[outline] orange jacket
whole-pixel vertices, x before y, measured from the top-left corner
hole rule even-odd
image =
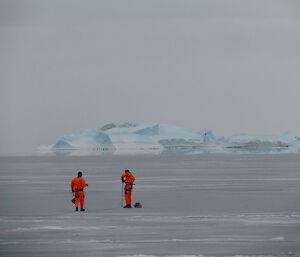
[[[121,176],[122,181],[124,177],[125,179],[125,183],[127,184],[131,184],[132,186],[133,182],[134,184],[135,178],[133,174],[128,172],[124,172]]]
[[[71,183],[71,189],[73,193],[76,190],[81,190],[85,187],[87,186],[86,181],[81,177],[77,177],[73,179]]]

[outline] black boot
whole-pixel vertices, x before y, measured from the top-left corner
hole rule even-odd
[[[81,208],[80,211],[85,211],[85,209]]]
[[[76,207],[76,212],[78,212],[78,207]]]
[[[131,208],[131,205],[127,205],[122,208]]]

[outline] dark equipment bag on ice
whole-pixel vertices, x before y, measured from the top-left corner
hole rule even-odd
[[[134,205],[135,208],[142,208],[142,206],[140,202],[136,202]]]

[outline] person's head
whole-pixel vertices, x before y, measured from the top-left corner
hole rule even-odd
[[[82,177],[82,172],[80,171],[78,171],[78,177]]]
[[[125,173],[132,173],[127,169],[126,168]]]

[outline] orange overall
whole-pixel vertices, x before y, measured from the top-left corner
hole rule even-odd
[[[74,194],[75,198],[75,205],[77,209],[80,201],[80,205],[82,209],[84,205],[84,193],[83,188],[87,186],[86,181],[81,177],[77,177],[73,179],[71,183],[71,189]]]
[[[127,205],[131,205],[131,192],[133,187],[133,183],[135,180],[135,178],[133,174],[129,172],[126,172],[122,174],[121,179],[124,180],[125,178],[125,189],[124,193],[126,204]]]

